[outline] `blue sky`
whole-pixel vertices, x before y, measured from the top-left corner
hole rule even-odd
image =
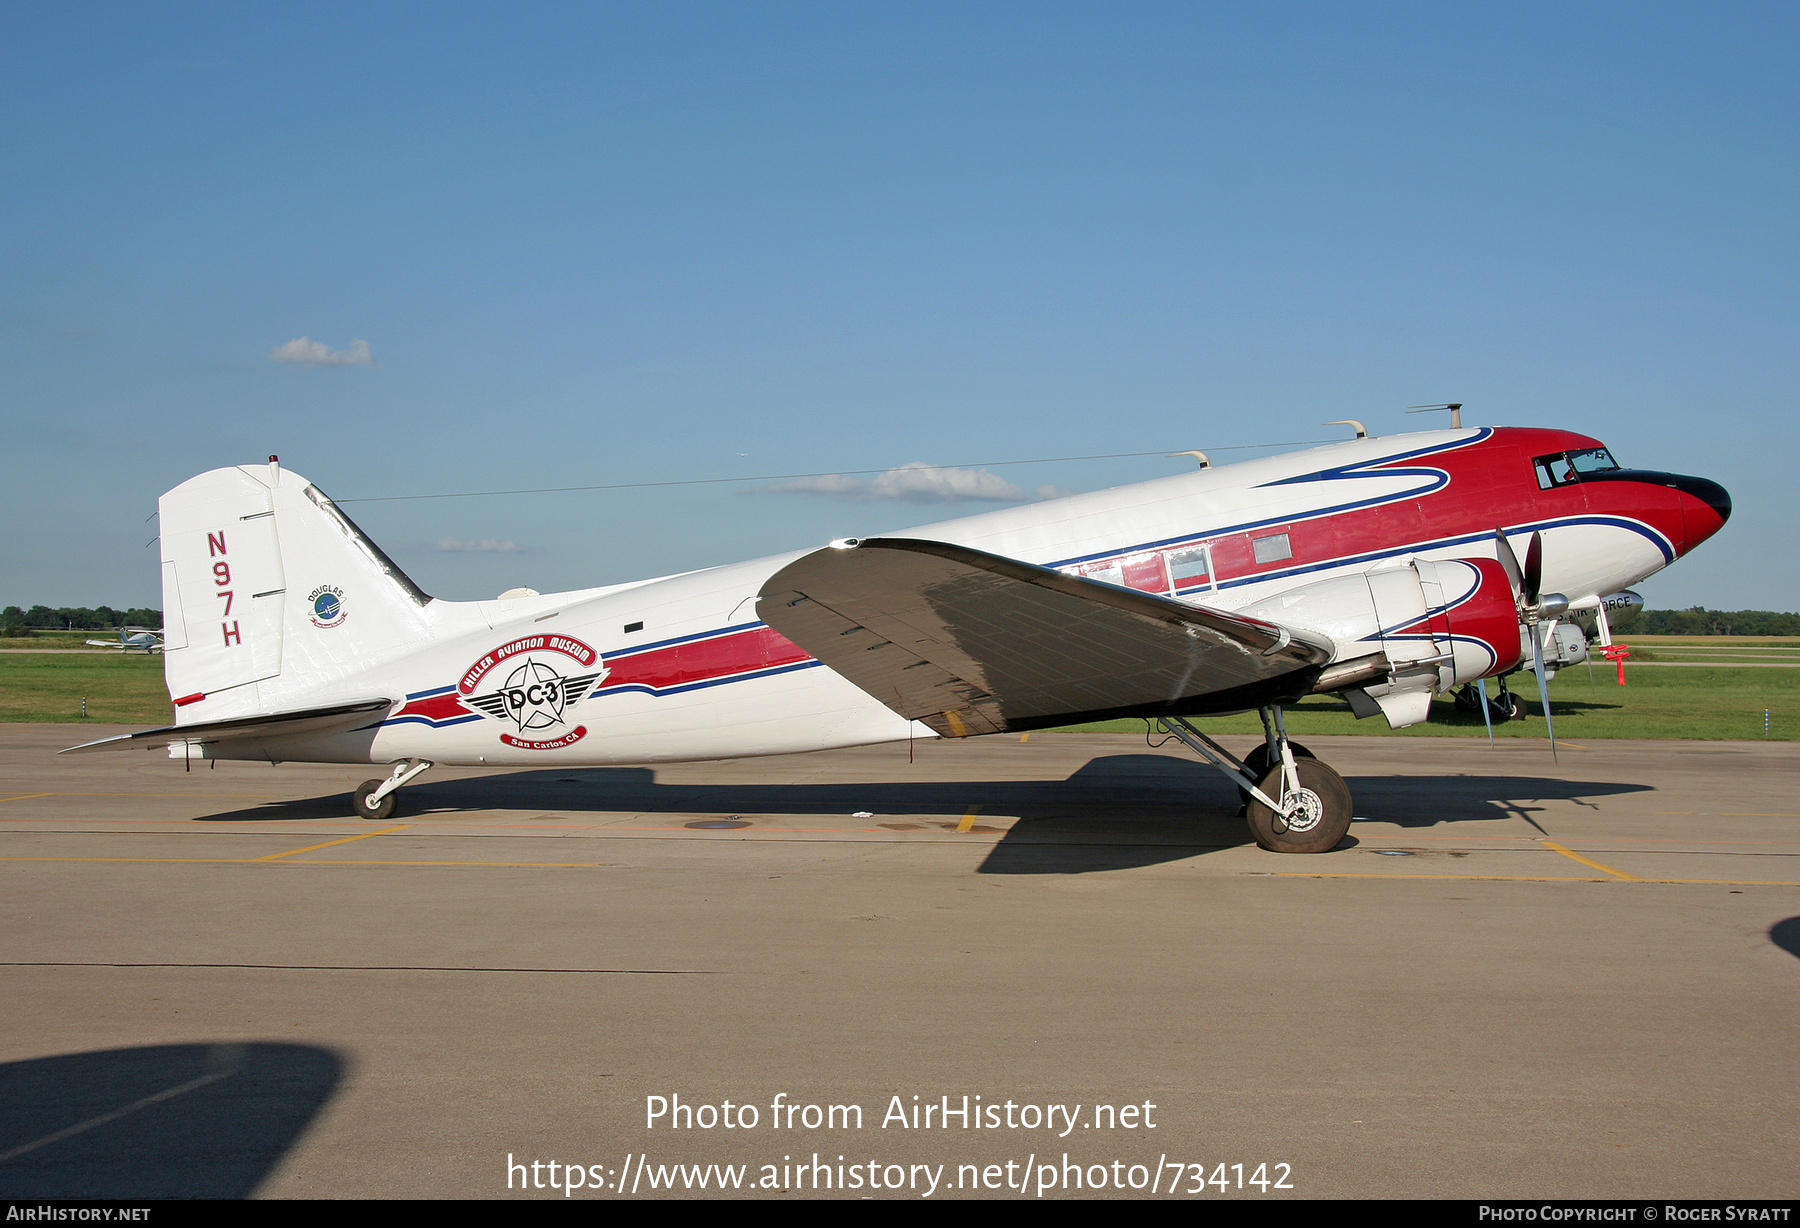
[[[947,490],[765,491],[759,481],[506,497],[356,502],[394,495],[826,473],[1204,448],[1223,461],[1338,434],[1321,420],[1358,416],[1380,434],[1420,428],[1404,405],[1459,399],[1470,423],[1567,426],[1604,438],[1626,464],[1698,473],[1725,483],[1738,509],[1724,534],[1643,588],[1652,605],[1800,609],[1795,424],[1800,10],[1790,6],[1157,4],[87,5],[14,4],[0,52],[1,603],[156,605],[155,496],[198,471],[276,454],[337,498],[430,592],[470,599],[522,584],[548,591],[697,567],[988,509],[1007,490],[1087,490],[1171,473],[1161,455],[999,467]]]

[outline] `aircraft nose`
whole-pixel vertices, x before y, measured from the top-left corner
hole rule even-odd
[[[1720,528],[1729,519],[1732,511],[1732,503],[1728,492],[1718,483],[1705,478],[1677,476],[1675,483],[1678,489],[1707,505],[1716,514]]]
[[[1718,532],[1729,519],[1732,509],[1731,497],[1722,485],[1709,479],[1677,474],[1662,474],[1661,479],[1664,484],[1676,490],[1682,513],[1684,543],[1683,554]]]

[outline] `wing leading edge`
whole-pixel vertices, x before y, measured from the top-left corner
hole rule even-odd
[[[1194,606],[948,543],[900,538],[872,538],[812,552],[779,571],[764,585],[757,607],[761,620],[903,717],[922,721],[943,736],[957,737],[1127,716],[1200,715],[1291,701],[1306,693],[1334,652],[1330,641],[1313,633]]]

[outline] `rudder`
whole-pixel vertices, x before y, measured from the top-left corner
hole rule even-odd
[[[281,708],[302,694],[345,679],[404,647],[416,647],[429,628],[428,597],[316,487],[273,461],[267,466],[238,466],[202,474],[166,493],[159,502],[163,564],[166,680],[180,721],[209,720]]]

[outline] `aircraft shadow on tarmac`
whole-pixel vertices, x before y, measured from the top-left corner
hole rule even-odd
[[[1077,873],[1162,863],[1250,842],[1235,789],[1221,774],[1201,763],[1164,755],[1124,754],[1095,757],[1066,779],[789,784],[658,784],[653,768],[593,768],[523,772],[416,784],[404,790],[399,815],[538,808],[562,816],[590,813],[675,814],[742,817],[747,826],[790,826],[794,816],[846,818],[861,810],[874,814],[863,825],[902,832],[953,832],[970,807],[980,808],[974,831],[993,832],[989,819],[1017,819],[980,866],[980,873]],[[1350,776],[1357,813],[1416,829],[1448,823],[1513,818],[1537,825],[1534,815],[1547,801],[1576,801],[1651,789],[1634,783],[1507,776]],[[233,822],[339,818],[351,813],[347,794],[269,803],[208,816],[200,821]]]
[[[1771,927],[1769,933],[1770,940],[1791,955],[1800,958],[1800,916],[1785,918]]]
[[[306,1045],[254,1042],[152,1046],[85,1052],[0,1064],[0,1198],[167,1199],[243,1199],[253,1194],[330,1099],[340,1081],[345,1064],[330,1050]]]

